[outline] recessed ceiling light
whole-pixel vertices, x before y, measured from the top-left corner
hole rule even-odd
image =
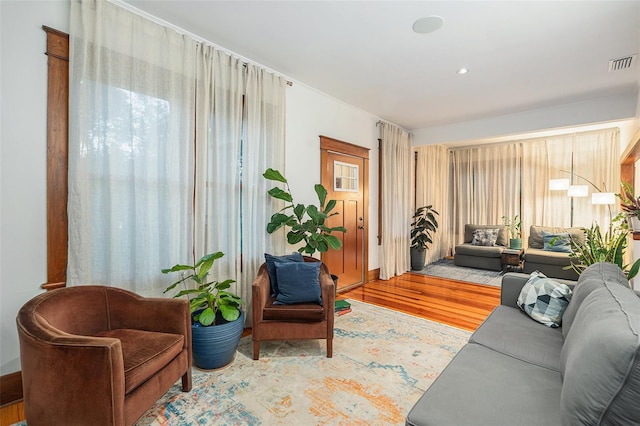
[[[457,72],[457,74],[462,75],[463,75],[469,72],[470,71],[466,68],[460,68]]]
[[[418,19],[414,22],[413,27],[414,32],[421,34],[431,33],[438,30],[443,26],[444,22],[443,18],[436,16],[430,16]]]

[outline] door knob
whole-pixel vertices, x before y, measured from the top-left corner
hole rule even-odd
[[[363,225],[358,226],[359,229],[363,229],[366,227]]]

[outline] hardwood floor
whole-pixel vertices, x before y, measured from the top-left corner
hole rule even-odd
[[[500,296],[500,287],[474,284],[452,280],[436,278],[419,274],[407,273],[399,277],[395,277],[386,281],[376,280],[349,291],[339,293],[338,298],[350,298],[410,314],[470,331],[474,331],[493,309],[499,304]]]
[[[337,298],[347,298],[361,301],[410,314],[470,331],[474,331],[500,301],[500,288],[432,277],[418,274],[408,273],[386,281],[376,280],[351,290],[339,293]],[[0,425],[8,425],[24,419],[22,402],[0,408]],[[245,330],[245,335],[250,334],[250,330]]]

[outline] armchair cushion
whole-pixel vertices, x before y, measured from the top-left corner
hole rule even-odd
[[[271,288],[271,294],[276,297],[278,293],[278,286],[276,269],[275,264],[277,261],[292,262],[304,262],[304,258],[302,256],[299,252],[295,252],[288,255],[279,256],[275,256],[267,253],[265,253],[265,262],[267,269],[269,277]]]
[[[278,292],[275,299],[274,304],[316,303],[322,304],[321,291],[319,280],[319,276],[320,262],[287,262],[275,261],[278,283]]]
[[[116,329],[98,333],[95,337],[107,337],[119,339],[122,345],[122,353],[124,365],[125,394],[129,393],[155,374],[168,364],[181,352],[184,345],[184,335],[128,329]]]

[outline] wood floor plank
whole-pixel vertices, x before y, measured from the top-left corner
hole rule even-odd
[[[339,298],[349,298],[403,312],[471,331],[475,330],[489,314],[500,303],[500,288],[492,286],[476,284],[427,276],[425,275],[408,273],[388,280],[375,280],[354,289],[339,293]]]

